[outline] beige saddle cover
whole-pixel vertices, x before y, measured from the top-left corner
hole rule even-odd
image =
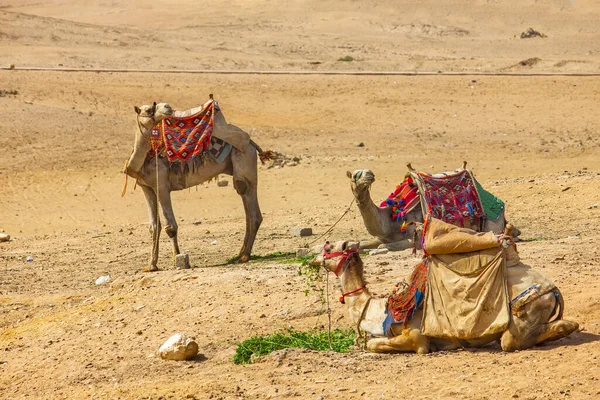
[[[428,253],[428,274],[422,326],[422,333],[427,336],[460,340],[478,339],[504,331],[508,325],[510,317],[509,298],[507,287],[506,258],[504,252],[493,233],[480,233],[451,225],[439,220],[431,218],[428,222],[425,234],[425,248]]]

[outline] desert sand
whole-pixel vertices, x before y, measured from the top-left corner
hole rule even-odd
[[[518,399],[600,398],[600,254],[597,225],[600,221],[600,76],[326,76],[61,72],[0,70],[0,149],[0,231],[12,235],[11,242],[0,243],[0,398],[247,399],[263,398],[354,399]],[[430,173],[458,168],[464,159],[485,187],[506,201],[508,219],[522,230],[521,259],[555,281],[566,299],[565,317],[580,322],[581,331],[557,342],[514,353],[502,353],[498,346],[418,356],[413,354],[373,355],[355,349],[345,354],[292,350],[280,351],[243,367],[231,361],[238,341],[287,329],[323,329],[328,322],[317,293],[304,294],[306,284],[296,265],[275,260],[225,265],[239,251],[244,233],[243,208],[233,186],[219,187],[213,182],[173,194],[181,248],[190,254],[192,270],[174,269],[168,236],[161,235],[160,273],[141,273],[149,260],[151,243],[143,194],[130,181],[125,198],[120,197],[124,182],[123,166],[132,149],[135,126],[134,106],[164,100],[180,111],[204,103],[213,92],[229,122],[244,128],[263,147],[300,160],[299,165],[280,168],[259,165],[259,198],[264,218],[253,252],[256,256],[291,251],[314,240],[369,239],[356,205],[326,238],[317,238],[335,222],[353,199],[345,171],[369,167],[377,177],[371,191],[375,200],[383,199],[404,177],[407,163]],[[429,1],[425,2],[325,1],[284,2],[251,0],[223,2],[3,0],[0,7],[0,66],[89,68],[254,70],[582,73],[600,73],[600,6],[595,1]],[[409,274],[419,259],[407,251],[364,258],[366,275],[373,291],[382,297]],[[201,355],[190,362],[163,361],[155,356],[157,348],[177,331],[195,336]],[[353,327],[343,307],[337,301],[339,285],[332,277],[330,287],[333,328]],[[315,234],[307,238],[291,237],[290,228],[310,226]],[[520,34],[531,27],[547,36],[521,40]],[[94,282],[101,275],[111,275],[112,283],[97,286]]]

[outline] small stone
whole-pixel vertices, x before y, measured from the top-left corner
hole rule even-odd
[[[100,276],[95,282],[96,285],[101,285],[106,284],[111,282],[111,277],[108,275],[104,276]]]
[[[196,220],[192,222],[194,225],[200,225],[202,222],[200,220]]]
[[[10,241],[10,236],[9,234],[1,233],[0,236],[0,242],[5,242]]]
[[[570,189],[572,187],[564,187],[566,188],[562,188],[561,191],[564,192]]]
[[[386,254],[390,251],[386,248],[381,248],[383,249],[375,249],[370,251],[369,254],[370,256],[375,255]]]
[[[292,236],[299,237],[311,236],[313,234],[312,232],[312,228],[306,228],[297,227],[290,229],[290,233]]]
[[[230,181],[224,180],[222,180],[217,182],[217,186],[221,187],[225,187],[228,186],[229,182]]]
[[[366,145],[362,142],[361,142],[356,146],[359,147],[363,147]]]
[[[595,204],[591,205],[588,207],[586,208],[591,209],[596,209],[598,208],[598,204]],[[0,237],[0,241],[2,241],[1,238],[1,234]]]
[[[182,333],[178,333],[170,337],[158,350],[158,355],[162,358],[168,360],[182,361],[183,360],[189,360],[195,357],[198,353],[198,345],[193,338]]]
[[[211,245],[216,245],[217,244],[217,240],[213,240],[211,243]]]
[[[308,248],[300,248],[296,250],[296,257],[304,257],[310,254],[310,249]]]
[[[258,317],[261,318],[266,318],[266,314],[262,314]]]
[[[27,262],[31,262],[35,259],[31,256],[28,256],[26,259]]]
[[[189,255],[187,254],[177,254],[175,257],[175,265],[177,269],[188,269],[190,268],[189,259]]]

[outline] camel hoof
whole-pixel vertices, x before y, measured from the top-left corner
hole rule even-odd
[[[160,270],[155,266],[148,266],[150,267],[143,268],[142,271],[143,272],[154,272]]]
[[[251,256],[245,255],[243,255],[239,258],[238,263],[245,263],[249,261],[250,257]]]

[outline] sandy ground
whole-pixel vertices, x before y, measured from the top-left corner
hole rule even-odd
[[[600,77],[369,77],[63,73],[0,71],[0,108],[5,116],[0,123],[0,230],[12,235],[13,241],[0,244],[0,398],[369,398],[451,398],[482,399],[600,398],[600,251],[598,244],[600,161]],[[211,183],[173,194],[182,248],[191,255],[192,270],[174,270],[167,235],[161,238],[160,273],[144,274],[151,246],[143,194],[131,184],[124,199],[122,167],[131,150],[135,124],[133,106],[167,100],[175,109],[186,109],[204,102],[214,92],[228,120],[246,129],[261,146],[301,160],[298,166],[277,169],[260,166],[259,200],[265,217],[253,253],[259,255],[291,251],[321,235],[341,214],[352,198],[345,171],[368,167],[377,174],[372,197],[382,200],[402,178],[408,162],[430,173],[459,167],[465,159],[483,185],[507,202],[507,215],[522,231],[521,258],[555,281],[566,298],[566,317],[579,321],[583,330],[557,342],[512,354],[501,353],[498,346],[427,355],[371,355],[356,350],[344,355],[295,350],[279,352],[249,366],[232,365],[237,341],[291,327],[300,330],[323,327],[327,321],[317,294],[304,295],[305,284],[296,264],[257,260],[245,265],[222,265],[237,253],[244,235],[243,210],[234,189]],[[53,1],[5,0],[0,5],[0,64],[77,67],[350,70],[442,70],[599,72],[599,7],[594,1],[546,2],[421,2],[313,1],[293,3],[269,1],[201,2],[181,1],[171,8],[159,1]],[[406,278],[417,261],[408,251],[364,258],[369,287],[380,296],[391,292],[395,282]],[[190,362],[167,362],[154,357],[157,347],[176,331],[195,335],[202,355]],[[355,207],[327,238],[331,240],[369,238]],[[330,281],[334,328],[353,326],[337,300],[338,283]],[[293,238],[288,229],[297,226],[313,227],[314,237]],[[546,34],[546,38],[518,39],[529,26]],[[95,286],[95,279],[108,273],[114,280],[110,285]],[[518,63],[531,57],[540,59],[525,67]],[[345,55],[356,59],[351,62],[336,61]]]

